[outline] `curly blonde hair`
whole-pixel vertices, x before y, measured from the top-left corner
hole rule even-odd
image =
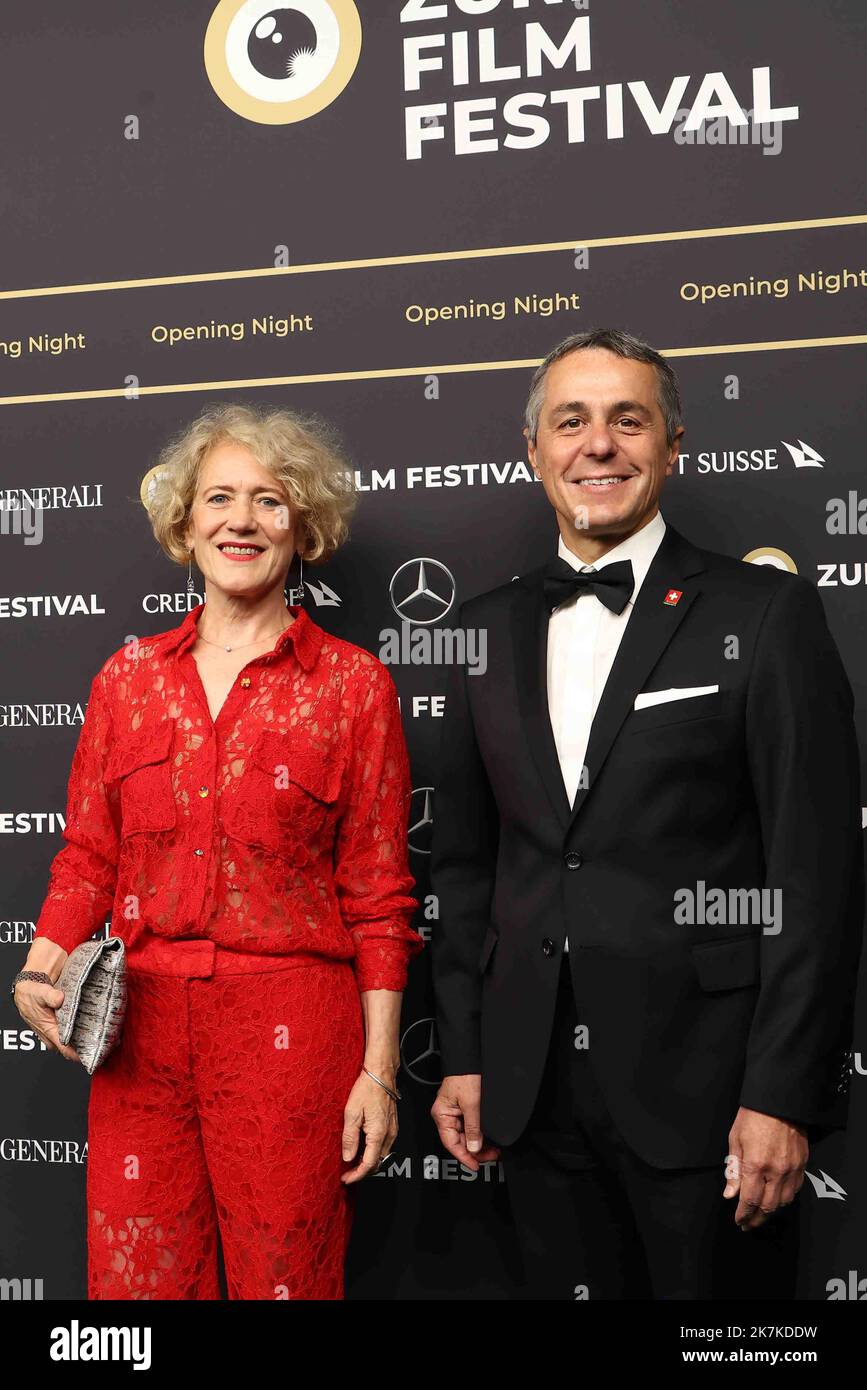
[[[358,502],[351,469],[335,430],[318,416],[279,409],[268,411],[237,403],[207,406],[194,421],[169,439],[151,470],[144,502],[156,539],[169,559],[186,566],[190,554],[184,539],[202,465],[210,450],[224,441],[243,445],[286,488],[304,537],[303,560],[311,563],[327,561],[349,534],[348,522]]]

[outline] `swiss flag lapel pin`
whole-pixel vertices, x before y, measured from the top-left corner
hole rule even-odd
[[[676,606],[682,596],[682,591],[675,589],[669,589],[666,594],[664,599],[664,603],[669,606]]]

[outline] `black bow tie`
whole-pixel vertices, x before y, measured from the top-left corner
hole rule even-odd
[[[559,605],[567,601],[579,593],[591,590],[608,609],[617,614],[621,614],[634,588],[634,578],[631,560],[626,560],[607,565],[596,572],[580,573],[562,557],[558,556],[545,569],[543,586],[546,605],[549,614]]]

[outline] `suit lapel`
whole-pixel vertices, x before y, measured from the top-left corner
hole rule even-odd
[[[544,565],[516,583],[511,622],[519,711],[528,746],[554,811],[568,835],[586,800],[619,731],[645,681],[685,617],[701,587],[697,577],[705,568],[700,552],[667,523],[666,530],[643,583],[624,632],[592,724],[585,759],[587,785],[579,786],[571,809],[563,780],[550,719],[547,691],[547,649],[548,619],[542,589]],[[669,589],[681,589],[682,595],[675,605],[663,603]]]

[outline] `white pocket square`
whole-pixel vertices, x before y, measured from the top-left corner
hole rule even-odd
[[[718,684],[700,687],[674,688],[644,692],[636,696],[633,709],[638,710],[656,704],[689,698],[719,691]]]

